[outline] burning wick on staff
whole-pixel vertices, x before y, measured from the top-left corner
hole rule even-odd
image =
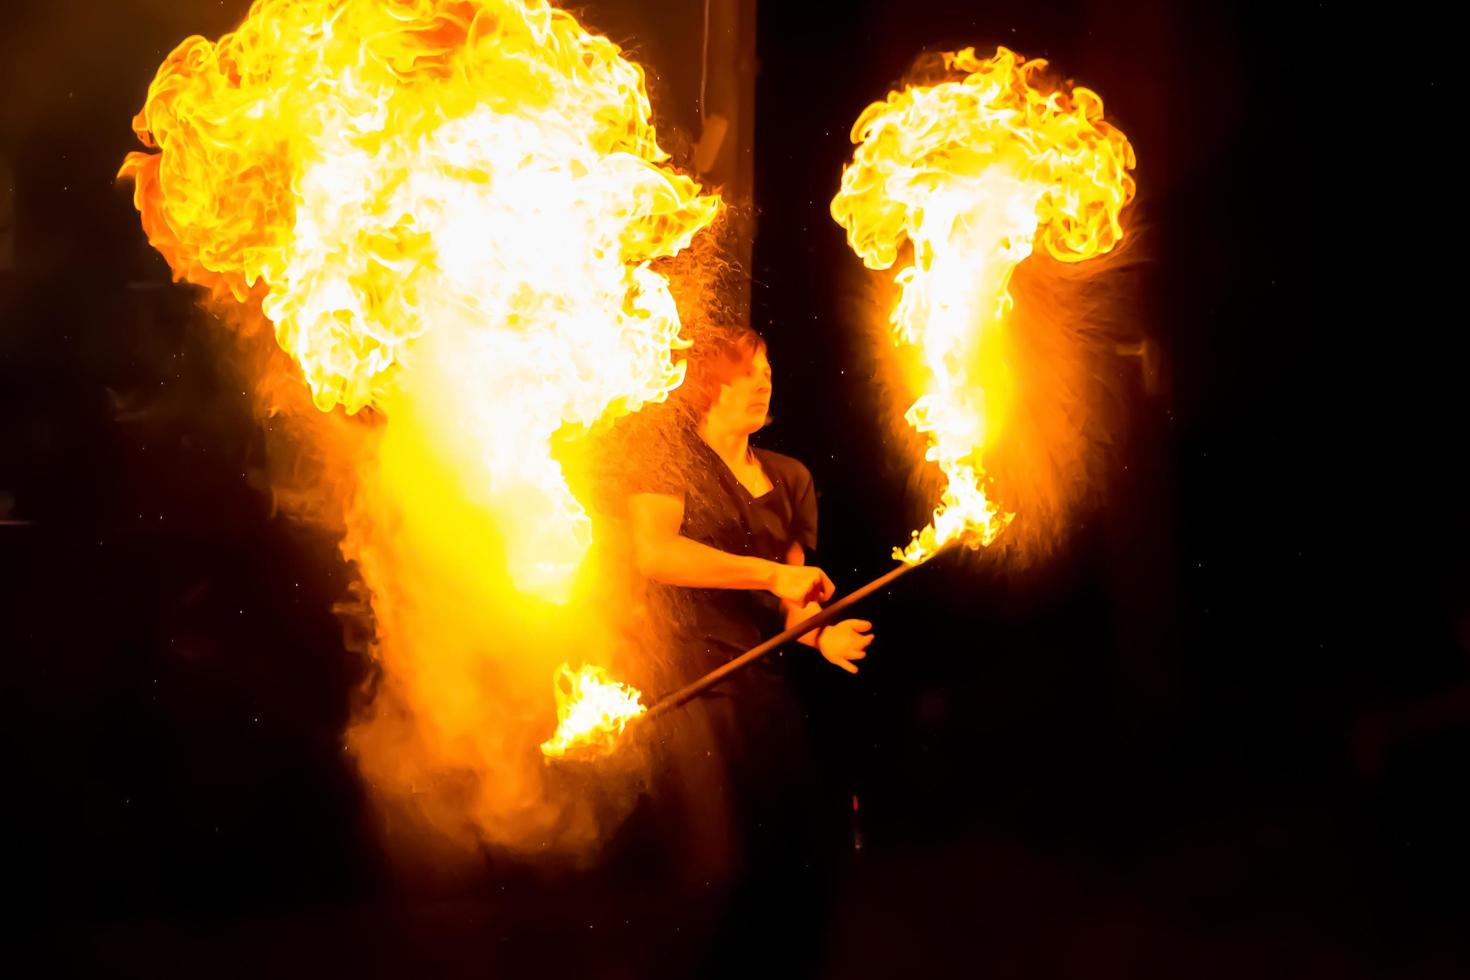
[[[540,746],[547,757],[562,757],[573,751],[585,753],[601,748],[610,750],[630,722],[648,710],[641,702],[641,693],[631,686],[616,681],[602,667],[587,665],[573,672],[567,664],[559,670],[556,691],[559,723],[554,736]]]

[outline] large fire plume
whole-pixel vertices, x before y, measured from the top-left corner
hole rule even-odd
[[[351,475],[308,490],[332,496],[347,558],[355,562],[370,596],[377,680],[348,737],[365,775],[381,794],[443,830],[530,849],[588,829],[544,804],[537,750],[553,666],[575,654],[607,661],[620,651],[607,606],[609,569],[591,570],[592,517],[570,488],[582,437],[612,418],[663,398],[683,380],[681,322],[662,262],[683,251],[719,214],[721,200],[670,166],[657,140],[642,70],[609,41],[542,0],[257,0],[240,28],[215,42],[192,36],[162,64],[133,127],[150,152],[131,152],[123,165],[149,238],[175,272],[247,320],[265,321],[310,401],[272,394],[267,410],[343,418],[331,428],[310,422],[324,471]],[[261,390],[290,390],[282,377],[261,378]],[[321,437],[348,426],[352,439]]]
[[[900,269],[892,279],[898,293],[888,318],[894,338],[909,354],[903,386],[917,394],[904,419],[926,439],[926,456],[944,476],[940,502],[928,524],[895,557],[916,564],[950,541],[988,546],[1021,510],[1060,512],[1071,467],[1081,451],[1083,365],[1066,333],[1085,315],[1076,290],[1056,289],[1018,311],[1012,277],[1034,251],[1052,265],[1073,266],[1113,251],[1124,238],[1123,211],[1135,194],[1133,149],[1123,133],[1104,119],[1101,99],[1089,89],[1049,81],[1045,63],[1001,48],[988,60],[969,49],[941,55],[927,65],[930,75],[867,107],[851,130],[856,149],[830,210],[846,231],[849,243],[870,270]]]

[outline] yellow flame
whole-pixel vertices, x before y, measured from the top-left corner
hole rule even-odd
[[[133,124],[148,152],[132,152],[122,165],[148,236],[176,274],[240,310],[245,335],[265,320],[284,355],[260,367],[259,390],[305,442],[306,477],[284,487],[336,530],[371,599],[370,617],[344,603],[349,624],[373,627],[348,639],[376,661],[370,697],[355,714],[347,739],[366,781],[395,812],[463,842],[479,839],[529,850],[587,844],[600,817],[552,795],[537,747],[545,736],[546,676],[575,649],[619,657],[618,578],[586,560],[592,531],[588,511],[568,488],[590,428],[664,397],[683,379],[681,327],[664,264],[717,218],[721,200],[670,166],[656,139],[643,71],[615,46],[543,0],[256,0],[240,27],[216,41],[189,37],[165,59]],[[604,689],[589,681],[566,687],[562,695]]]
[[[866,108],[851,130],[857,149],[831,205],[832,216],[847,230],[848,242],[871,270],[892,268],[906,242],[911,248],[909,263],[894,276],[901,294],[889,318],[896,340],[918,353],[920,393],[904,418],[929,442],[926,457],[941,469],[947,484],[931,520],[895,558],[917,564],[954,539],[974,547],[989,544],[1015,516],[997,508],[987,491],[983,457],[1004,425],[1014,386],[1000,350],[1005,342],[1002,327],[1013,302],[1008,288],[1014,268],[1039,245],[1051,258],[1072,264],[1111,251],[1123,238],[1120,214],[1135,193],[1133,149],[1122,132],[1103,119],[1102,100],[1088,88],[1046,84],[1044,59],[1027,60],[1003,47],[985,61],[970,48],[941,56],[950,80],[909,86]]]
[[[162,66],[133,125],[141,140],[159,153],[130,153],[120,172],[136,181],[135,198],[151,241],[181,277],[242,300],[258,298],[281,346],[295,358],[319,408],[422,416],[439,455],[457,459],[466,490],[486,507],[515,517],[502,523],[510,569],[518,588],[559,599],[589,544],[590,522],[551,453],[553,437],[662,398],[682,381],[680,323],[666,279],[650,263],[680,251],[717,215],[720,200],[668,166],[655,138],[642,70],[612,44],[541,0],[257,0],[241,27],[216,42],[193,36],[179,45]]]
[[[630,686],[616,681],[601,667],[587,665],[575,672],[565,663],[559,670],[556,691],[559,724],[552,738],[542,744],[541,749],[549,757],[561,757],[570,753],[611,749],[630,721],[648,710],[641,702],[641,693]]]

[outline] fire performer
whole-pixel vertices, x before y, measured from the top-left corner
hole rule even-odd
[[[750,437],[767,424],[772,391],[772,371],[764,341],[750,326],[706,328],[689,353],[687,378],[674,397],[686,420],[679,430],[686,465],[643,474],[628,504],[637,567],[675,612],[675,672],[687,679],[700,676],[815,612],[835,592],[831,578],[806,561],[817,542],[817,501],[811,473],[799,460],[750,445]],[[720,799],[728,800],[736,851],[727,855],[746,890],[761,894],[763,906],[773,893],[802,905],[802,882],[789,879],[793,870],[814,874],[826,863],[819,856],[835,839],[840,811],[825,807],[837,797],[823,792],[806,748],[805,715],[794,692],[789,660],[771,656],[702,695],[682,721],[676,754],[704,770],[688,781],[702,787],[706,799],[690,801],[706,827]],[[871,622],[848,618],[799,638],[833,665],[855,674],[873,639]],[[798,926],[800,907],[777,914],[789,928]],[[699,844],[704,851],[719,847],[706,836]],[[674,819],[686,823],[688,808]]]
[[[815,489],[809,469],[793,458],[750,445],[750,436],[766,425],[773,387],[772,371],[763,339],[749,326],[713,330],[691,353],[683,395],[698,417],[686,441],[692,464],[685,473],[650,473],[629,502],[639,572],[664,585],[696,592],[688,599],[695,618],[686,634],[701,674],[811,614],[834,593],[834,584],[820,568],[806,564],[806,552],[816,547],[817,513]],[[870,622],[849,619],[803,636],[799,642],[818,649],[828,661],[854,674],[872,638]]]

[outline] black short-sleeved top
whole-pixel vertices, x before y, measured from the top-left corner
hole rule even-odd
[[[687,816],[689,791],[676,774],[700,769],[712,774],[718,791],[697,798],[712,807],[731,806],[740,846],[753,866],[788,866],[815,861],[826,845],[817,824],[825,798],[821,773],[812,768],[805,710],[798,696],[791,659],[771,655],[732,676],[683,706],[674,718],[657,728],[683,762],[657,771],[652,789],[655,811],[667,814],[658,840],[670,840],[698,822]],[[680,496],[684,501],[683,536],[727,552],[783,562],[793,542],[811,550],[817,543],[817,504],[812,478],[806,467],[788,456],[759,449],[753,450],[773,487],[765,495],[753,496],[707,443],[690,433],[685,467],[639,474],[634,490]],[[687,589],[655,584],[654,589],[671,594],[679,627],[674,641],[680,683],[690,682],[785,628],[781,602],[765,590]],[[843,827],[840,808],[830,827]],[[706,850],[701,836],[696,850]]]
[[[782,454],[757,448],[753,450],[773,488],[755,497],[735,476],[726,463],[701,438],[689,438],[693,465],[689,467],[686,487],[651,479],[646,491],[684,496],[685,508],[680,533],[693,540],[730,553],[784,562],[791,544],[798,543],[809,551],[817,544],[817,502],[811,474],[801,462]],[[708,670],[781,631],[786,625],[780,600],[765,590],[712,589],[687,589],[690,615],[685,637],[707,662],[701,666]]]

